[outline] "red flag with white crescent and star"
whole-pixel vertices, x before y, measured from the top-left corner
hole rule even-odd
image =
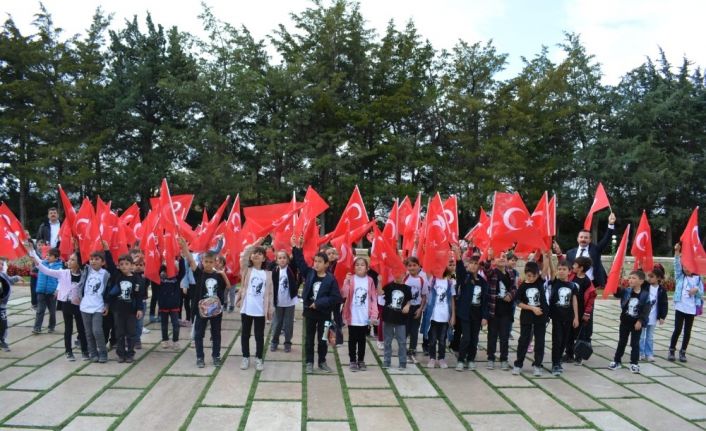
[[[635,270],[639,268],[646,272],[652,271],[654,266],[652,242],[651,230],[646,213],[644,209],[634,238],[631,250],[631,254],[635,259],[634,266]]]

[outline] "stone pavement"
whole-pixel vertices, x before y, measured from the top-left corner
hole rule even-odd
[[[266,351],[265,371],[240,371],[240,323],[238,313],[226,314],[223,326],[223,366],[216,370],[209,362],[204,370],[196,368],[194,348],[182,339],[180,351],[161,350],[158,324],[147,325],[152,332],[143,336],[143,345],[134,364],[118,364],[112,351],[109,364],[65,361],[63,354],[63,324],[58,325],[56,334],[31,335],[33,316],[26,287],[15,287],[9,309],[11,352],[0,352],[0,429],[60,429],[97,431],[105,429],[218,430],[413,430],[532,430],[536,429],[673,430],[681,431],[706,429],[706,346],[706,325],[703,318],[696,319],[687,363],[669,363],[664,359],[673,325],[672,318],[655,332],[657,363],[642,364],[642,375],[633,375],[626,369],[611,371],[606,368],[617,343],[618,301],[598,301],[595,317],[594,355],[584,367],[566,365],[563,377],[532,378],[528,362],[521,376],[513,376],[507,371],[485,369],[485,351],[478,352],[478,372],[432,369],[412,365],[405,373],[381,370],[381,360],[373,339],[368,339],[367,372],[350,373],[348,369],[347,347],[336,349],[328,356],[335,373],[305,375],[302,364],[302,321],[299,312],[295,326],[295,344],[291,353]],[[456,365],[452,355],[448,355],[450,368]],[[547,348],[545,366],[550,362],[550,352]],[[517,322],[513,337],[519,338]],[[513,351],[517,341],[510,341]],[[419,354],[420,363],[427,359]]]

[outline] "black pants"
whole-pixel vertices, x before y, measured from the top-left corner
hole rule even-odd
[[[113,310],[109,307],[108,315],[103,317],[103,332],[105,341],[109,343],[111,347],[115,346],[117,343],[117,339],[115,330],[114,321]]]
[[[221,338],[221,331],[222,315],[220,315],[205,319],[198,315],[194,316],[194,342],[196,350],[197,359],[204,359],[204,354],[203,339],[204,339],[207,320],[210,326],[210,331],[212,342],[212,358],[220,358]]]
[[[162,341],[169,341],[168,332],[168,320],[171,319],[172,327],[172,341],[175,342],[179,341],[180,326],[179,323],[179,312],[177,311],[164,312],[160,310],[160,322],[162,337]]]
[[[338,304],[333,307],[333,314],[334,322],[336,326],[335,330],[336,332],[336,345],[340,345],[344,343],[344,339],[342,330],[343,326],[343,323],[341,310],[342,304]]]
[[[117,337],[117,356],[124,358],[133,358],[135,354],[134,346],[134,342],[136,331],[136,327],[137,321],[135,312],[129,311],[117,311],[113,311],[115,336]]]
[[[462,336],[462,332],[463,330],[460,317],[459,319],[458,317],[453,328],[453,335],[452,339],[449,344],[449,348],[453,351],[459,352]]]
[[[244,358],[250,358],[250,350],[249,348],[251,332],[254,325],[254,333],[256,344],[256,356],[259,360],[263,358],[264,337],[265,317],[263,316],[250,316],[246,314],[241,314],[242,327],[241,342],[242,353]]]
[[[448,328],[448,323],[442,322],[431,321],[429,332],[429,355],[430,359],[438,359],[440,360],[445,359],[446,343]]]
[[[634,328],[636,320],[632,319],[628,320],[626,319],[622,319],[619,328],[619,338],[614,360],[616,363],[620,363],[628,341],[628,337],[630,337],[631,354],[630,355],[630,364],[638,364],[639,356],[639,343],[642,330],[635,330]]]
[[[572,329],[572,318],[563,319],[558,316],[554,318],[552,318],[552,366],[558,366],[561,364],[561,360],[568,343],[570,333]]]
[[[79,306],[68,302],[60,302],[64,323],[64,333],[65,353],[72,353],[73,349],[72,337],[73,331],[73,324],[75,320],[82,353],[88,353],[87,341],[86,339],[85,330]]]
[[[462,334],[459,346],[459,352],[458,361],[475,361],[479,339],[479,335],[481,328],[481,318],[472,318],[469,320],[460,320]]]
[[[418,342],[418,338],[420,326],[422,315],[417,319],[413,318],[415,314],[420,307],[420,305],[415,306],[410,306],[410,310],[408,316],[406,331],[407,337],[409,337],[409,347],[407,351],[408,355],[412,355],[416,353],[416,349]]]
[[[514,366],[522,368],[530,342],[534,335],[534,363],[531,365],[541,367],[543,362],[545,345],[546,325],[546,320],[542,319],[536,319],[531,323],[521,324],[520,331],[520,337],[518,342],[517,357]]]
[[[5,342],[6,342],[6,333],[8,328],[7,311],[6,305],[2,304],[0,304],[0,341]]]
[[[328,346],[327,341],[322,340],[327,319],[323,318],[307,317],[305,319],[306,330],[305,347],[306,363],[314,363],[314,344],[315,338],[318,345],[318,364],[325,363]]]
[[[182,294],[181,306],[185,313],[185,320],[191,321],[193,317],[195,318],[196,316],[192,316],[192,312],[191,308],[192,304],[191,299],[182,291],[181,296]],[[189,285],[188,291],[191,292],[195,290],[195,285]]]
[[[692,329],[694,319],[694,315],[683,313],[677,310],[675,312],[675,327],[671,338],[670,349],[674,350],[682,331],[682,326],[684,329],[684,338],[682,339],[681,350],[686,351],[690,340],[691,329]]]
[[[153,283],[152,285],[151,283],[151,290],[150,307],[149,314],[150,316],[154,316],[156,312],[158,302],[157,300],[159,293],[159,285]]]
[[[511,315],[497,315],[497,314],[488,321],[488,343],[487,347],[488,359],[490,361],[495,361],[496,346],[499,338],[500,341],[500,362],[508,361],[509,339],[508,325],[511,320]]]
[[[360,362],[364,362],[366,347],[366,335],[368,328],[367,326],[356,326],[348,325],[348,333],[349,339],[348,343],[349,357],[351,363]]]

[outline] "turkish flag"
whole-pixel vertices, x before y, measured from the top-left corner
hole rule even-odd
[[[415,244],[415,240],[418,240],[419,232],[419,227],[421,220],[421,193],[418,193],[414,206],[409,214],[403,219],[405,228],[403,235],[404,236],[402,248],[405,256],[409,256],[414,248]],[[422,244],[422,241],[417,243]]]
[[[27,241],[29,238],[25,232],[25,230],[20,222],[8,206],[3,202],[0,206],[0,215],[14,235],[22,242]]]
[[[274,231],[273,244],[275,251],[284,250],[286,253],[291,255],[292,250],[291,243],[291,238],[294,233],[297,220],[297,215],[298,211],[304,204],[297,204],[295,195],[294,193],[291,201],[290,214],[287,221],[278,225]]]
[[[593,201],[586,218],[584,224],[584,230],[590,230],[594,213],[595,213],[605,208],[610,206],[608,198],[602,183],[599,182],[596,191]]]
[[[381,283],[385,284],[389,282],[391,278],[397,277],[403,275],[407,271],[401,258],[398,254],[393,242],[382,233],[374,225],[374,237],[370,255],[371,263],[371,268],[375,269],[380,275],[379,279]]]
[[[69,222],[68,223],[71,228],[74,225],[76,217],[76,212],[68,197],[61,186],[62,185],[58,185],[58,189],[64,212],[65,218],[65,222]]]
[[[444,209],[444,213],[446,217],[448,230],[448,235],[452,244],[458,244],[459,237],[458,214],[457,198],[456,195],[451,195],[443,204]]]
[[[303,233],[309,223],[330,207],[325,200],[315,191],[313,187],[309,186],[305,195],[302,210],[300,216],[297,220],[294,232],[297,237]]]
[[[326,236],[327,239],[335,238],[345,234],[346,229],[352,230],[360,227],[368,223],[369,220],[361,194],[357,185],[356,185],[342,214],[334,231]]]
[[[226,222],[226,227],[228,227],[232,230],[236,231],[240,231],[242,227],[242,220],[240,212],[240,203],[239,194],[237,194],[235,198],[234,202],[229,214],[228,218]]]
[[[72,231],[72,225],[66,219],[65,222],[61,224],[59,232],[59,250],[62,260],[68,260],[69,256],[74,252],[73,240]]]
[[[603,293],[603,300],[617,291],[618,286],[622,273],[622,269],[627,248],[627,242],[630,232],[630,225],[628,224],[622,237],[612,265],[609,273]]]
[[[680,238],[682,245],[681,260],[683,267],[687,269],[693,273],[702,275],[706,274],[706,253],[699,237],[698,218],[698,211],[699,207],[696,207],[692,213],[685,229]]]
[[[76,221],[74,227],[79,243],[79,247],[83,263],[89,262],[90,252],[102,250],[102,246],[100,240],[100,223],[96,216],[94,208],[91,202],[88,198],[84,198],[83,202],[76,215]]]
[[[534,210],[531,216],[534,227],[535,225],[543,238],[545,247],[541,248],[542,251],[551,249],[551,237],[549,234],[549,204],[547,198],[547,192],[545,191]],[[512,252],[520,258],[526,258],[532,252],[538,250],[524,243],[518,243]]]
[[[184,220],[188,214],[193,201],[194,195],[192,194],[184,194],[180,195],[176,195],[170,196],[173,209],[177,219]],[[157,210],[161,205],[159,197],[150,198],[150,204],[152,209]]]
[[[635,260],[634,269],[640,268],[646,272],[652,271],[654,266],[651,230],[646,213],[644,209],[642,214],[631,249],[631,253]]]
[[[214,235],[220,223],[230,198],[228,195],[223,203],[219,207],[214,215],[205,227],[203,227],[198,237],[192,246],[192,250],[198,252],[203,252],[207,251]]]
[[[342,237],[348,236],[352,244],[356,243],[368,233],[377,222],[373,220],[355,229],[345,231],[344,234],[330,240],[332,244],[335,242],[339,242],[344,238]],[[319,245],[320,245],[326,242],[319,239]],[[325,241],[328,238],[324,238]]]
[[[516,242],[535,249],[543,249],[545,245],[541,232],[534,224],[535,223],[521,198],[519,194],[515,193],[508,193],[496,192],[494,198],[493,212],[491,218],[491,230],[490,232],[491,244],[496,253],[509,249]]]
[[[431,274],[438,278],[442,278],[444,271],[448,265],[450,253],[450,239],[447,234],[447,221],[441,199],[438,192],[428,205],[426,220],[426,229],[424,241],[424,254],[422,257],[422,266],[427,274]]]
[[[98,195],[95,209],[96,213],[96,218],[99,224],[99,231],[101,239],[105,240],[108,244],[112,244],[113,229],[113,225],[117,223],[117,217],[111,217],[111,202],[105,203]]]
[[[490,245],[490,225],[491,221],[485,210],[481,207],[480,209],[479,220],[475,226],[469,231],[465,237],[465,239],[473,243],[474,246],[485,252]]]
[[[4,217],[0,218],[0,256],[4,257],[10,260],[21,258],[27,254],[27,252],[20,238],[15,233]]]
[[[408,196],[405,196],[403,200],[399,204],[398,214],[399,226],[398,225],[400,235],[404,235],[406,228],[406,223],[407,217],[411,214],[413,209],[410,200]]]
[[[280,227],[286,223],[290,223],[296,212],[304,205],[300,203],[295,204],[293,210],[293,205],[290,201],[285,203],[257,206],[244,207],[243,211],[245,216],[246,222],[251,220],[255,222],[253,226],[258,226],[260,230],[255,233],[258,238],[264,236]]]
[[[152,231],[146,235],[145,240],[141,242],[140,247],[144,253],[145,257],[145,268],[144,277],[158,284],[161,283],[160,276],[160,270],[162,262],[162,256],[158,249],[156,234]]]
[[[121,214],[119,218],[119,224],[122,228],[125,239],[127,243],[131,245],[136,243],[137,237],[134,227],[140,223],[141,225],[139,208],[137,204],[133,203],[130,207]]]
[[[350,235],[351,229],[347,224],[345,230],[345,234],[336,238],[331,242],[338,252],[339,256],[334,272],[334,276],[338,282],[339,286],[343,286],[343,282],[347,274],[353,272],[354,266],[355,251],[352,247],[352,243]]]
[[[395,200],[383,229],[382,234],[385,239],[388,240],[395,250],[397,249],[398,240],[399,236],[399,209],[397,200]]]
[[[318,224],[314,218],[307,226],[304,232],[304,242],[302,251],[304,256],[305,260],[309,266],[313,266],[313,260],[314,256],[318,253],[319,247],[319,234],[320,228]]]

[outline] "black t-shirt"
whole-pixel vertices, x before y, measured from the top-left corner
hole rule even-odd
[[[407,320],[407,315],[401,312],[402,310],[412,298],[411,290],[410,286],[393,282],[383,287],[385,303],[383,310],[383,322],[398,325],[405,324]]]
[[[127,276],[122,273],[115,275],[114,286],[112,293],[116,293],[114,305],[116,312],[136,312],[137,310],[136,304],[142,300],[144,294],[143,292],[144,286],[141,276],[134,274]]]
[[[591,281],[587,275],[582,278],[574,277],[573,282],[578,285],[578,295],[577,297],[579,314],[582,315],[584,311],[585,303],[584,295],[586,291],[591,285]]]
[[[322,281],[324,280],[324,277],[321,277],[316,274],[313,279],[312,286],[312,288],[310,292],[310,296],[309,298],[312,303],[316,301]]]
[[[551,308],[552,318],[558,318],[565,321],[573,319],[573,297],[578,295],[578,287],[576,283],[567,281],[562,281],[558,279],[554,279],[552,282],[551,303]]]
[[[539,278],[533,283],[522,282],[519,288],[517,296],[519,302],[535,307],[541,307],[543,311],[542,316],[536,316],[533,311],[524,309],[521,310],[520,317],[520,323],[530,323],[535,319],[546,319],[547,307],[545,291],[544,280]]]
[[[636,292],[631,289],[630,298],[622,309],[621,320],[625,320],[633,323],[637,321],[640,313],[639,304],[639,300],[640,292]]]
[[[196,283],[196,295],[194,299],[196,302],[214,296],[218,296],[222,304],[225,303],[225,297],[226,283],[221,273],[215,271],[211,272],[205,272],[203,268],[199,267],[193,272]]]
[[[512,301],[508,302],[504,299],[506,295],[512,291],[514,287],[514,280],[509,277],[507,273],[496,268],[494,271],[496,272],[498,281],[495,302],[495,315],[508,315],[512,316]]]

